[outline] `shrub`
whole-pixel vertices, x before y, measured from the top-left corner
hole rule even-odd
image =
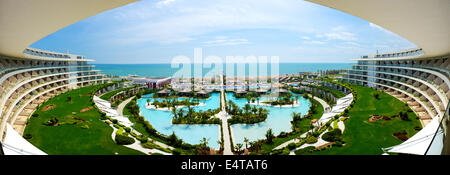
[[[139,141],[142,143],[144,143],[148,142],[148,137],[144,136],[140,137]]]
[[[317,149],[313,146],[310,146],[306,147],[302,149],[300,149],[296,151],[295,152],[296,155],[299,155],[310,152],[313,152]]]
[[[114,124],[113,126],[118,129],[121,128],[118,124]]]
[[[336,141],[336,144],[335,142],[334,146],[341,147],[343,146],[343,143],[340,141]]]
[[[128,134],[123,132],[123,128],[119,128],[116,133],[116,135],[123,135]]]
[[[320,132],[316,131],[312,133],[312,136],[317,137],[320,135]]]
[[[109,119],[107,118],[105,113],[101,113],[100,119],[103,120]]]
[[[315,143],[319,140],[316,138],[317,137],[311,136],[306,139],[306,143],[309,144]]]
[[[295,149],[296,148],[296,144],[294,143],[289,143],[287,146],[288,149],[291,150]]]
[[[115,124],[119,123],[118,122],[118,120],[116,119],[112,119],[112,122]]]
[[[127,127],[124,127],[125,131],[129,133],[131,132],[131,128]]]
[[[82,125],[81,128],[84,129],[89,129],[89,126],[85,124],[86,125]]]
[[[29,134],[25,134],[23,137],[26,139],[31,139],[32,137],[32,135],[28,133]]]
[[[127,145],[132,144],[136,141],[133,138],[126,136],[118,134],[116,134],[115,139],[116,143],[120,145]]]
[[[322,135],[322,139],[326,141],[332,142],[339,141],[341,140],[340,136],[342,135],[341,130],[337,128],[333,129],[333,130],[326,133]]]
[[[35,113],[33,115],[32,113],[32,117],[39,117],[39,114]]]
[[[400,112],[398,115],[400,116],[401,120],[408,121],[410,121],[410,118],[409,120],[407,112]]]
[[[375,99],[379,99],[379,94],[377,93],[375,93],[374,96]]]
[[[173,150],[172,153],[174,155],[181,155],[181,150],[180,150],[177,148]]]

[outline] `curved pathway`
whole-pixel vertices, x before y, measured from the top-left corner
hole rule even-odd
[[[141,142],[135,138],[133,137],[132,137],[135,141],[136,142],[130,145],[123,145],[125,146],[142,152],[147,154],[154,153],[160,153],[164,155],[169,155],[171,154],[157,149],[151,149],[145,148],[140,144]],[[119,104],[117,112],[119,115],[118,117],[128,118],[122,115],[124,107],[136,96],[133,96]],[[148,140],[161,147],[167,149],[173,150],[174,148],[163,143],[157,141],[150,138],[148,138]],[[115,135],[117,130],[112,124],[109,125],[114,129],[111,136],[113,140],[115,139]],[[138,135],[142,134],[131,127],[130,127],[132,131]],[[96,98],[100,99],[94,95],[94,100],[96,106],[98,107],[98,103],[95,99]],[[104,103],[109,103],[108,107],[111,104],[109,102],[105,100],[100,100]],[[118,121],[121,123],[122,119]],[[115,109],[110,109],[113,110]]]
[[[117,111],[119,115],[123,115],[123,110],[126,105],[133,99],[136,97],[134,96],[133,96],[129,98],[118,105],[117,110]]]
[[[331,143],[322,139],[323,134],[327,133],[325,132],[324,132],[319,135],[317,143],[307,144],[306,143],[292,150],[291,150],[289,155],[295,155],[295,151],[300,149],[305,148],[309,146],[313,146],[317,147],[325,145],[329,143]],[[338,120],[338,128],[342,130],[341,131],[343,134],[345,127],[344,122],[340,120],[340,117]],[[333,123],[331,126],[334,128]]]
[[[328,120],[331,119],[330,116],[334,116],[335,114],[332,109],[327,112],[326,107],[329,109],[330,109],[330,107],[326,102],[321,99],[317,97],[314,97],[315,100],[319,101],[322,105],[324,109],[324,112],[322,116],[317,123],[322,119],[325,118]],[[299,138],[305,138],[308,132],[312,132],[312,130],[307,131],[298,138],[292,139],[283,143],[280,145],[274,148],[273,150],[277,149],[281,149],[285,147],[290,143],[296,143],[300,141],[300,139]],[[345,108],[347,108],[350,103],[348,101],[344,101],[341,99],[345,99],[350,97],[350,94],[342,98],[338,99],[338,103],[335,107],[346,103]],[[314,145],[316,145],[320,146],[329,143],[320,139],[321,135],[325,133],[325,132],[319,136],[319,140]],[[338,124],[342,131],[343,132],[344,127],[344,123],[341,121],[339,121]],[[292,152],[296,150],[294,150],[290,152],[292,153],[290,154],[295,154]],[[308,146],[312,146],[312,145],[308,145]],[[354,97],[352,96],[351,96],[352,98]],[[301,148],[296,148],[299,149]]]
[[[320,102],[324,110],[324,113],[329,111],[331,108],[328,104],[329,103],[327,103],[323,100],[322,99],[315,96],[314,97],[310,94],[308,94],[309,97],[313,97],[313,99],[319,102],[319,104]]]
[[[326,112],[328,108],[329,111],[330,107],[324,100],[323,100],[315,96],[314,97],[310,94],[308,94],[310,98],[311,97],[312,97],[321,104],[324,110],[324,115]],[[296,143],[300,141],[300,139],[296,138],[294,139],[292,139],[281,144],[273,149],[273,150],[278,149],[284,148],[285,147],[289,144],[292,143]],[[310,130],[308,131],[303,134],[298,137],[300,138],[305,138],[307,134],[308,133],[313,131]]]
[[[123,145],[123,146],[139,151],[149,155],[153,153],[159,153],[163,155],[173,155],[167,152],[156,149],[152,149],[146,148],[142,146],[140,141],[133,137],[130,138],[132,138],[136,141],[132,144],[128,145]],[[109,125],[113,128],[112,139],[115,140],[115,136],[118,129],[113,126],[113,124],[111,124]],[[140,134],[136,131],[133,131],[138,134]],[[149,141],[151,140],[150,138]],[[156,142],[155,143],[156,145]]]

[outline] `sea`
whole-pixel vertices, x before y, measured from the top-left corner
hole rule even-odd
[[[222,65],[222,69],[220,66],[215,67],[214,65],[207,68],[205,65],[195,65],[193,64],[184,66],[180,65],[174,68],[171,64],[95,64],[95,69],[100,70],[101,73],[109,75],[123,76],[134,75],[145,77],[170,77],[183,72],[189,72],[196,77],[200,76],[206,77],[213,76],[217,74],[234,72],[234,75],[243,75],[248,76],[249,74],[254,75],[271,75],[272,71],[272,67],[274,67],[274,72],[278,70],[278,75],[295,74],[299,74],[299,72],[316,72],[331,70],[350,69],[352,64],[353,63],[279,63],[277,68],[268,64],[262,65],[252,64],[254,65],[247,64],[243,65],[235,64],[226,64]],[[199,67],[202,68],[201,72],[194,69]],[[253,70],[257,69],[256,74]],[[267,71],[260,71],[265,70]]]

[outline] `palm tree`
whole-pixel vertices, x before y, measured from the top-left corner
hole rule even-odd
[[[271,128],[267,130],[266,135],[265,134],[268,143],[272,143],[272,141],[274,137],[274,135]]]
[[[235,147],[236,148],[236,152],[239,154],[242,154],[240,153],[243,146],[243,144],[239,143],[237,143]]]
[[[200,141],[203,146],[206,147],[207,147],[208,141],[208,139],[204,137],[203,137],[201,141]]]
[[[247,147],[249,140],[248,138],[244,137],[245,149],[247,149]]]
[[[202,147],[202,151],[205,153],[203,154],[208,154],[208,148],[207,143],[208,145],[208,139],[204,137],[203,136],[202,140],[200,140]]]
[[[177,118],[177,111],[176,107],[172,107],[171,111],[174,116],[174,118]]]
[[[222,140],[218,140],[217,142],[219,145],[221,150],[222,148],[223,150],[223,141]]]
[[[180,118],[184,117],[184,110],[182,108],[178,110],[178,117]]]
[[[249,104],[245,104],[244,106],[245,114],[248,114],[249,110],[251,110],[251,106]]]

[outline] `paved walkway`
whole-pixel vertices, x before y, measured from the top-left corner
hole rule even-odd
[[[322,99],[315,96],[314,97],[313,99],[317,101],[322,105],[324,109],[324,113],[329,111],[331,108],[328,104],[329,103],[327,103],[323,100]],[[311,96],[313,95],[309,94],[308,93],[309,97],[313,97]]]
[[[327,133],[325,132],[323,132],[323,133],[319,135],[318,140],[316,143],[310,144],[306,144],[306,143],[301,146],[296,148],[293,150],[291,150],[289,155],[295,155],[295,151],[300,149],[305,148],[309,146],[312,146],[317,147],[325,145],[329,143],[331,143],[322,139],[323,134]],[[338,122],[338,128],[342,130],[341,131],[343,134],[345,127],[344,122],[340,120]],[[334,128],[333,123],[331,126]]]
[[[173,154],[169,153],[156,149],[151,149],[145,148],[142,146],[140,141],[135,138],[131,136],[135,141],[133,144],[127,145],[123,145],[129,148],[137,150],[146,154],[159,153],[165,155],[171,155]],[[113,128],[112,139],[115,140],[115,136],[118,129],[113,126],[113,124],[109,125]],[[156,145],[156,142],[155,143]]]
[[[228,123],[227,120],[232,116],[230,116],[226,113],[225,106],[225,94],[223,88],[221,91],[221,96],[222,96],[221,100],[222,108],[220,112],[216,115],[216,117],[221,119],[222,121],[222,130],[224,142],[224,148],[223,155],[233,155],[233,153],[231,149],[231,144],[230,139],[232,139],[230,136],[228,127]]]
[[[276,149],[280,149],[285,147],[289,144],[292,143],[296,143],[300,141],[300,139],[296,138],[285,142],[278,146],[274,148],[274,150]],[[324,115],[326,110],[326,109],[330,109],[330,106],[323,100],[315,96],[314,95],[314,99],[321,103],[322,106],[324,110]],[[305,134],[303,134],[298,138],[305,138],[307,134],[309,132],[311,132],[311,130],[308,130],[310,131],[303,133]],[[310,95],[309,93],[309,97],[312,97],[311,93]]]
[[[123,115],[123,110],[126,105],[133,99],[136,97],[134,96],[132,97],[131,97],[119,104],[117,108],[117,112],[119,115]]]
[[[140,141],[137,140],[133,137],[136,141],[134,144],[130,145],[126,145],[126,146],[140,151],[148,154],[150,152],[154,153],[154,152],[158,152],[162,154],[170,154],[159,150],[157,151],[155,150],[157,149],[149,149],[145,148],[140,145]],[[117,113],[122,116],[123,116],[123,110],[126,105],[133,99],[136,97],[134,96],[124,101],[120,104],[119,105],[117,109]],[[149,138],[148,137],[149,141],[153,141],[153,143],[163,148],[173,150],[174,148],[161,142]],[[114,141],[115,133],[117,129],[111,125],[111,126],[114,130],[112,136],[112,137]],[[142,134],[131,127],[130,127],[136,134],[140,135]]]
[[[329,116],[333,117],[334,115],[339,114],[337,113],[335,114],[328,104],[323,100],[317,97],[314,97],[314,99],[321,103],[323,108],[324,108],[324,112],[322,116],[319,121],[323,119],[324,118],[329,118]],[[300,139],[296,138],[285,142],[278,146],[273,149],[280,149],[285,147],[289,144],[292,143],[296,143],[300,141]],[[319,135],[319,141],[312,145],[306,144],[304,145],[309,146],[316,146],[316,145],[320,146],[325,144],[328,143],[328,142],[321,140]],[[339,121],[338,125],[343,132],[344,129],[344,123],[341,121]],[[309,131],[301,135],[299,138],[305,138],[307,133],[312,131],[310,129]],[[339,103],[340,103],[345,99],[350,97],[347,97],[347,96],[340,99],[339,98]],[[344,109],[348,107],[349,103],[350,102],[346,101],[346,105],[342,106],[345,107]],[[341,105],[337,105],[335,106],[339,106]],[[311,95],[308,96],[312,97]],[[304,146],[300,147],[303,148],[303,147]],[[293,152],[290,153],[293,154]],[[340,111],[338,111],[339,112],[340,114]],[[348,106],[347,104],[348,102]]]

